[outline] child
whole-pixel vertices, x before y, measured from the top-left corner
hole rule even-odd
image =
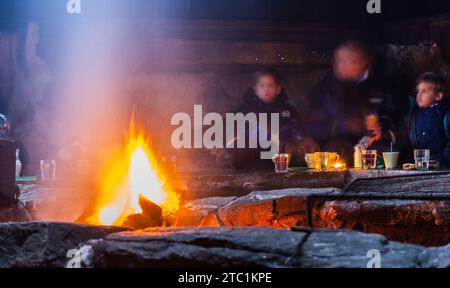
[[[297,110],[293,106],[288,103],[288,97],[281,84],[280,77],[276,71],[270,69],[266,69],[255,72],[254,76],[254,85],[244,94],[242,102],[237,111],[244,114],[253,113],[278,113],[280,118],[280,125],[279,129],[280,141],[280,153],[293,153],[292,148],[295,147],[296,151],[302,154],[314,151],[318,148],[312,140],[306,139],[300,136]],[[245,168],[265,166],[274,168],[272,161],[259,162],[260,155],[258,149],[239,149],[234,151],[233,164],[236,168]],[[249,131],[253,137],[255,132],[264,133],[264,131]]]
[[[429,72],[420,76],[417,82],[417,93],[416,100],[412,105],[408,119],[409,129],[409,138],[414,149],[429,149],[432,160],[439,161],[440,165],[444,166],[449,164],[450,156],[450,105],[445,97],[446,89],[446,79],[443,77],[434,73]]]

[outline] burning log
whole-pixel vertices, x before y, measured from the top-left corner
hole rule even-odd
[[[179,208],[180,202],[180,197],[178,193],[174,191],[166,181],[167,178],[163,168],[156,161],[157,158],[150,148],[143,134],[136,131],[133,120],[130,125],[130,134],[126,149],[123,154],[115,158],[107,173],[102,183],[101,191],[103,194],[95,206],[94,215],[87,220],[88,224],[103,225],[121,225],[132,228],[137,229],[148,227],[160,226],[170,220]]]
[[[140,196],[139,199],[139,204],[142,209],[142,213],[138,214],[133,214],[127,217],[122,225],[122,226],[133,229],[141,229],[149,227],[157,227],[162,226],[163,223],[162,208],[156,204],[149,200],[144,197]]]

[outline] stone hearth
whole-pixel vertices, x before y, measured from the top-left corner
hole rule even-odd
[[[250,226],[264,226],[289,229],[294,226],[309,227],[306,213],[309,198],[314,197],[319,198],[311,204],[311,223],[315,228],[330,229],[343,229],[382,234],[390,240],[432,246],[447,245],[450,241],[450,193],[446,193],[450,184],[449,174],[444,172],[372,171],[363,171],[351,170],[347,172],[338,172],[325,174],[310,172],[292,173],[284,176],[272,175],[276,182],[264,175],[247,176],[251,181],[235,181],[232,175],[228,175],[220,188],[227,187],[249,187],[258,188],[295,186],[317,188],[295,188],[252,192],[242,197],[215,197],[194,200],[186,203],[178,214],[178,226],[200,226],[217,227]],[[208,179],[209,188],[219,187],[218,183],[211,180],[213,176],[202,176],[198,179]],[[345,198],[350,195],[361,198],[356,200]],[[379,197],[394,197],[394,199],[379,200]],[[324,188],[329,184],[337,188]],[[378,201],[370,199],[377,196]],[[269,181],[270,185],[264,185]]]
[[[198,228],[155,228],[136,231],[125,231],[121,228],[86,226],[81,224],[43,223],[16,223],[0,224],[0,267],[65,267],[75,256],[79,258],[81,267],[175,267],[179,268],[194,267],[266,267],[366,268],[370,260],[369,251],[375,249],[381,253],[381,267],[388,268],[405,267],[450,268],[450,246],[435,248],[428,248],[420,246],[389,241],[381,235],[347,231],[297,231],[264,227]]]
[[[382,234],[390,240],[433,246],[445,245],[450,243],[450,201],[408,201],[404,200],[362,201],[340,200],[342,201],[315,201],[312,210],[312,221],[315,228],[338,230],[341,229],[356,230],[365,232]],[[310,195],[335,196],[346,194],[342,190],[333,188],[309,189],[298,188],[291,189],[253,192],[246,196],[235,198],[209,198],[188,202],[178,213],[178,226],[238,227],[243,226],[264,226],[288,229],[295,226],[307,227],[306,211],[307,199]]]
[[[183,191],[184,203],[176,216],[175,227],[245,227],[264,226],[274,228],[290,229],[296,227],[337,230],[342,229],[382,234],[389,240],[429,246],[440,246],[450,243],[450,194],[447,189],[450,185],[450,175],[444,172],[392,171],[377,170],[373,171],[363,171],[351,170],[343,172],[319,173],[308,171],[295,171],[282,176],[269,172],[231,173],[227,172],[201,173],[180,177],[179,183],[185,183],[177,189]],[[35,188],[30,188],[28,183],[23,189],[22,201],[29,207],[37,201],[45,202],[47,192],[57,196],[56,190],[34,184]],[[64,221],[72,222],[66,207],[59,207],[65,211],[55,212],[65,216]],[[73,219],[78,219],[79,215],[75,213]],[[69,195],[78,195],[77,190]],[[352,195],[358,199],[347,198]],[[40,210],[38,202],[36,210]]]

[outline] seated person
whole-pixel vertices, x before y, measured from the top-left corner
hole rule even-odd
[[[353,158],[353,146],[359,143],[368,148],[375,149],[381,152],[389,148],[392,143],[397,145],[400,138],[395,123],[401,123],[405,115],[397,115],[393,100],[382,81],[373,75],[371,68],[372,57],[368,47],[362,43],[355,41],[350,41],[339,46],[335,51],[333,69],[313,90],[311,97],[312,101],[312,110],[302,115],[306,117],[302,121],[305,133],[315,139],[324,151],[335,152],[339,153],[349,163]]]
[[[16,139],[14,139],[10,124],[6,116],[5,115],[0,113],[0,140],[5,140],[14,142],[17,149],[16,150],[16,156],[21,163],[21,167],[16,171],[19,177],[25,166],[28,165],[29,159],[29,155],[28,157],[27,151],[22,143]]]
[[[278,113],[280,117],[280,125],[279,129],[280,141],[280,153],[288,153],[293,154],[293,163],[295,166],[295,160],[303,159],[305,153],[314,152],[319,149],[312,140],[302,137],[299,129],[298,116],[298,112],[293,106],[288,103],[288,96],[282,86],[280,78],[275,70],[266,69],[255,72],[253,87],[246,92],[243,97],[242,103],[235,112],[244,114],[253,113]],[[269,160],[260,160],[260,149],[232,149],[233,166],[236,168],[251,168],[260,167],[273,168],[273,163]],[[247,131],[250,133],[264,133],[264,131]],[[270,131],[266,132],[270,135]]]
[[[426,73],[419,77],[417,84],[417,95],[415,101],[411,101],[411,108],[408,117],[409,138],[414,149],[429,149],[432,160],[439,161],[441,166],[447,166],[450,162],[450,108],[449,101],[445,98],[446,86],[446,79],[443,77],[434,73]]]

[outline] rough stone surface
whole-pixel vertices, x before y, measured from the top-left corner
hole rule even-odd
[[[219,218],[225,226],[268,226],[282,228],[289,228],[295,225],[305,225],[306,197],[310,195],[337,193],[342,193],[339,189],[332,188],[311,189],[293,189],[253,192],[246,196],[237,199],[220,208],[218,214]]]
[[[316,199],[312,204],[312,220],[315,228],[323,228],[335,230],[340,229],[362,231],[369,233],[382,234],[390,240],[430,246],[440,246],[450,243],[450,201],[411,201],[407,200],[359,201],[348,200],[330,201]],[[189,202],[179,211],[176,224],[177,227],[187,226],[230,227],[255,226],[264,226],[289,229],[294,226],[307,226],[306,215],[306,197],[314,195],[346,196],[346,193],[334,188],[308,189],[298,188],[292,189],[253,192],[243,197],[214,197]]]
[[[282,175],[273,173],[272,171],[264,172],[259,171],[251,173],[216,173],[212,175],[205,174],[191,175],[184,177],[181,182],[187,186],[183,188],[186,192],[186,197],[190,199],[197,199],[214,196],[244,196],[253,191],[268,191],[276,189],[284,189],[301,187],[302,188],[315,188],[334,187],[343,188],[345,185],[346,172],[331,172],[325,173],[309,171],[293,171]]]
[[[125,231],[121,228],[76,225],[72,224],[35,222],[36,223],[14,223],[0,224],[0,267],[66,267],[68,260],[67,251],[76,248],[83,252],[83,267],[174,267],[181,268],[204,267],[238,267],[271,268],[275,267],[358,268],[366,268],[375,250],[380,253],[381,268],[414,268],[418,267],[433,268],[450,268],[450,246],[428,248],[421,246],[388,241],[384,236],[350,231],[295,231],[262,227],[180,228],[151,228],[135,231]]]
[[[92,267],[215,267],[299,267],[332,268],[366,268],[368,263],[372,259],[370,252],[376,250],[380,253],[381,267],[385,268],[442,267],[449,267],[449,247],[431,248],[387,241],[383,236],[356,232],[341,231],[333,232],[321,231],[311,233],[272,229],[265,227],[246,227],[242,228],[187,228],[167,229],[153,228],[140,231],[117,233],[108,236],[101,240],[96,240],[89,243],[92,247]]]
[[[392,191],[397,187],[403,188],[393,192],[409,191],[418,192],[417,188],[423,180],[427,181],[427,189],[435,188],[439,190],[445,189],[446,177],[450,174],[444,174],[438,171],[423,171],[383,170],[366,170],[350,169],[346,171],[330,172],[315,172],[311,170],[304,170],[292,171],[286,174],[278,175],[270,171],[254,171],[238,172],[230,170],[220,170],[208,172],[199,172],[186,175],[181,174],[179,177],[179,189],[185,191],[184,197],[189,200],[220,196],[224,197],[233,196],[244,196],[251,192],[258,191],[267,191],[279,189],[300,188],[312,188],[310,189],[333,187],[343,189],[347,191],[360,191],[373,192],[387,190],[383,192]],[[418,185],[413,186],[404,185],[412,181]],[[439,183],[443,185],[436,185]]]
[[[375,233],[382,234],[391,240],[418,244],[430,246],[435,246],[444,245],[450,243],[450,203],[447,201],[408,201],[393,200],[389,201],[335,201],[327,202],[320,208],[318,224],[321,227],[335,229],[360,229],[368,233]]]
[[[80,244],[92,239],[101,238],[109,234],[126,230],[121,228],[90,226],[60,223],[30,222],[32,223],[8,223],[0,224],[0,268],[17,267],[65,267],[68,260],[67,256],[68,250],[77,248]]]
[[[413,201],[387,200],[385,201],[337,201],[327,202],[323,207],[324,210],[334,209],[345,215],[363,223],[378,225],[402,225],[426,223],[440,226],[450,224],[450,201]]]
[[[419,173],[416,171],[410,173],[406,173],[398,175],[394,174],[388,174],[384,177],[373,177],[361,178],[349,183],[345,190],[353,192],[369,192],[392,193],[404,192],[439,193],[445,193],[449,191],[450,185],[450,172],[442,172],[442,171]],[[354,177],[358,174],[350,173]]]
[[[190,201],[186,203],[181,208],[177,213],[176,218],[176,226],[202,226],[217,227],[222,225],[222,224],[217,215],[218,209],[223,206],[236,199],[238,197],[212,197],[208,198]]]
[[[448,246],[440,247],[435,247],[429,248],[425,251],[420,254],[419,255],[419,263],[421,263],[422,267],[427,268],[450,268],[450,245],[446,245]],[[402,244],[396,244],[398,246],[397,247]]]
[[[419,261],[419,255],[426,252],[426,248],[408,244],[401,244],[387,241],[382,235],[366,234],[358,232],[334,232],[326,231],[322,232],[312,233],[302,247],[298,265],[302,267],[309,267],[338,268],[342,267],[351,268],[366,268],[368,263],[371,258],[368,254],[371,250],[380,252],[381,267],[388,268],[411,268],[420,267],[424,264]]]
[[[442,171],[422,171],[414,170],[410,171],[406,170],[386,170],[382,169],[374,170],[348,169],[346,177],[346,183],[349,187],[356,182],[360,182],[371,183],[370,185],[374,186],[378,186],[376,182],[378,182],[380,178],[390,181],[396,181],[396,179],[404,177],[414,177],[426,175],[429,177],[435,175],[442,174]]]
[[[305,233],[296,233],[284,230],[278,230],[267,228],[190,228],[164,229],[152,228],[128,233],[113,234],[100,241],[93,241],[93,266],[98,267],[289,267],[290,258],[306,235]]]

